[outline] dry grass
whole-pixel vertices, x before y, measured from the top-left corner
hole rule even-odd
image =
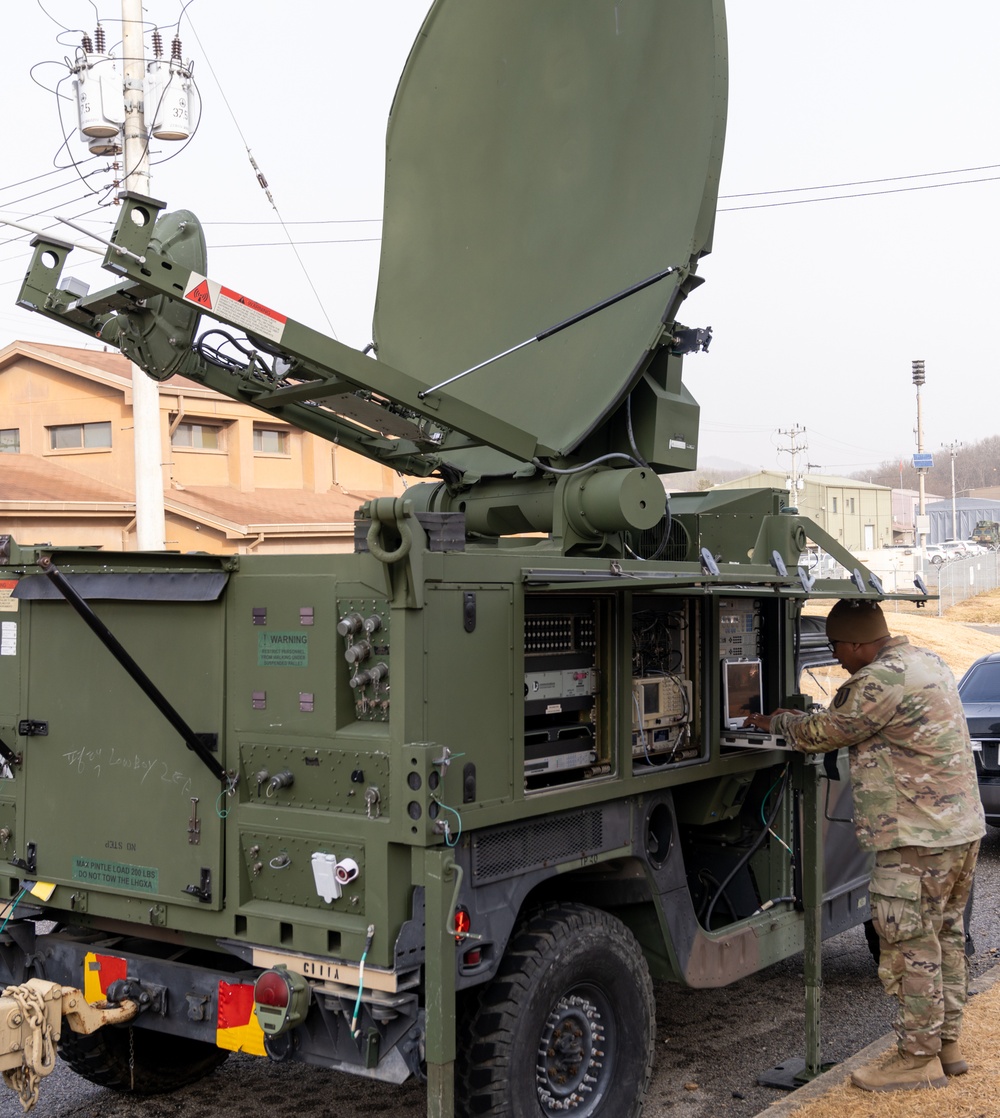
[[[890,630],[895,635],[906,635],[912,643],[932,650],[943,658],[958,680],[975,659],[990,652],[1000,651],[1000,633],[988,633],[971,626],[981,624],[1000,626],[1000,591],[994,591],[962,602],[948,610],[944,617],[939,617],[927,607],[919,609],[911,602],[886,602],[884,606]],[[839,686],[847,677],[847,673],[835,665],[828,668],[817,669],[803,678],[803,688],[812,698],[825,705]],[[806,613],[826,614],[830,604],[816,602],[807,604]]]
[[[946,1088],[873,1094],[854,1087],[848,1079],[794,1110],[794,1118],[999,1118],[1000,1109],[1000,982],[985,992],[971,999],[965,1013],[962,1041],[963,1052],[970,1066],[968,1074],[950,1079]],[[880,1064],[892,1057],[892,1050],[874,1063]]]

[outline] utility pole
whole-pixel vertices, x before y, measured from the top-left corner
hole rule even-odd
[[[958,539],[956,507],[955,470],[955,460],[958,450],[963,444],[958,441],[954,441],[950,444],[945,444],[945,449],[950,450],[951,466],[951,485],[952,507],[952,539]]]
[[[137,546],[139,550],[163,550],[165,546],[165,518],[158,385],[133,362],[132,374],[133,424]],[[143,39],[142,0],[122,0],[122,45],[125,112],[123,153],[125,173],[124,185],[127,190],[149,195],[149,142],[143,108],[143,81],[145,74],[145,53]]]
[[[798,474],[797,465],[798,455],[808,450],[808,445],[805,439],[805,428],[796,423],[791,430],[779,430],[777,434],[788,438],[792,444],[787,448],[779,448],[782,453],[790,453],[792,461],[789,482],[789,486],[793,496],[792,503],[797,505],[797,499],[795,495],[804,486]],[[802,442],[796,441],[802,436]]]

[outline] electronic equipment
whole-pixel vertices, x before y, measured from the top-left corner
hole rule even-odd
[[[719,658],[748,659],[759,655],[760,609],[759,601],[752,598],[732,598],[719,600]]]
[[[670,675],[633,679],[633,729],[651,729],[691,721],[691,687],[689,681],[682,681]]]
[[[761,661],[758,657],[754,659],[723,659],[722,664],[722,694],[723,698],[722,727],[724,731],[742,728],[748,716],[754,713],[761,713],[763,709],[763,697]]]
[[[723,732],[720,736],[720,741],[723,746],[745,749],[777,749],[792,751],[794,747],[789,744],[784,738],[769,733],[754,729],[738,729]]]
[[[571,723],[525,733],[525,753],[524,772],[526,777],[589,767],[597,762],[593,730],[589,725],[577,723]]]

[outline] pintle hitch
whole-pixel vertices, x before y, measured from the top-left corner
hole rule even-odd
[[[29,1111],[37,1101],[41,1079],[55,1070],[56,1044],[61,1035],[64,1016],[72,1032],[90,1034],[107,1025],[124,1023],[133,1019],[141,1008],[137,1001],[128,999],[114,1005],[106,1003],[91,1006],[79,989],[32,977],[22,985],[6,987],[0,997],[0,1070],[7,1085],[17,1092],[24,1110]]]

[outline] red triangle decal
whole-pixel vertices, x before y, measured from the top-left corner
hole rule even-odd
[[[207,280],[203,279],[198,285],[185,295],[185,299],[194,302],[211,309],[211,297],[208,285]]]

